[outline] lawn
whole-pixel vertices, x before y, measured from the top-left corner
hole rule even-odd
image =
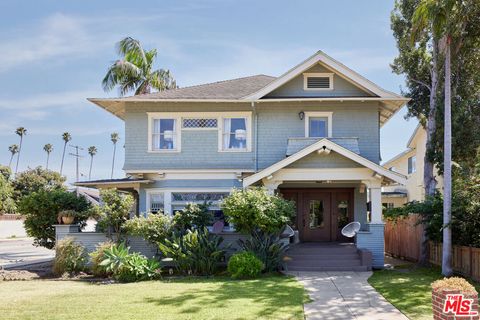
[[[391,303],[408,317],[415,320],[420,319],[432,319],[431,292],[431,283],[436,280],[443,278],[439,268],[416,268],[411,266],[404,269],[384,270],[374,272],[373,276],[369,278],[368,282]],[[476,287],[477,291],[480,291],[480,287],[478,283],[470,282]]]
[[[193,279],[153,281],[127,284],[96,284],[83,281],[43,280],[0,282],[0,296],[5,297],[0,305],[0,319],[116,319],[276,319],[303,319],[303,303],[306,298],[304,287],[292,277],[270,276],[255,280],[237,281],[227,278]]]

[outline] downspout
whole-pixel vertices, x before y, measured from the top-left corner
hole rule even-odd
[[[258,170],[258,115],[256,109],[254,100],[253,102],[252,100],[251,105],[253,110],[254,118],[254,135],[255,139],[254,146],[254,172],[256,173]]]

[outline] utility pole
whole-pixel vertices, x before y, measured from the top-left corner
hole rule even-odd
[[[69,155],[74,156],[76,159],[76,182],[80,181],[79,180],[79,158],[84,157],[79,154],[79,150],[84,150],[84,149],[77,145],[68,145],[71,147],[75,149],[75,153],[69,153]]]

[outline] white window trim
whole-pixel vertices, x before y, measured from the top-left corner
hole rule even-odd
[[[303,89],[306,91],[330,91],[334,89],[334,85],[333,80],[334,73],[303,73],[304,78]],[[308,88],[308,83],[306,79],[310,77],[328,77],[329,79],[329,88]]]
[[[148,119],[148,146],[147,151],[150,153],[181,153],[181,118],[179,114],[175,113],[147,113]],[[175,119],[176,143],[176,147],[173,149],[162,149],[156,150],[152,148],[153,123],[153,121],[158,119]]]
[[[218,152],[225,153],[231,152],[236,153],[243,153],[252,151],[252,129],[251,112],[232,112],[230,113],[226,113],[222,114],[219,118],[218,144]],[[246,149],[223,149],[223,133],[224,119],[226,118],[246,118],[246,126],[247,134]]]
[[[205,130],[209,131],[218,130],[218,152],[225,153],[233,152],[234,153],[244,153],[252,151],[252,141],[253,137],[252,128],[252,112],[182,112],[178,113],[164,112],[147,112],[148,120],[148,144],[147,153],[180,153],[181,149],[182,131],[185,130],[189,131],[194,130]],[[247,140],[247,145],[246,149],[231,149],[223,150],[223,118],[246,118]],[[176,124],[177,144],[176,149],[158,150],[152,150],[153,119],[176,119]],[[201,118],[217,119],[217,128],[182,128],[183,119],[194,118]]]
[[[227,193],[231,194],[233,188],[219,188],[211,189],[207,188],[199,189],[175,188],[151,188],[145,189],[146,197],[146,210],[145,215],[148,215],[151,205],[151,201],[150,199],[152,194],[156,194],[163,193],[164,197],[164,214],[166,215],[173,216],[174,213],[172,209],[172,193],[186,192],[187,193]]]
[[[309,118],[314,117],[322,117],[327,118],[327,135],[329,135],[325,138],[331,138],[332,136],[333,129],[332,124],[332,118],[333,112],[305,112],[305,137],[308,138],[309,136]]]

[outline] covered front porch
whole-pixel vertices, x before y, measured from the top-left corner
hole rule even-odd
[[[381,187],[393,183],[404,183],[404,177],[394,172],[390,171],[327,139],[322,139],[287,157],[283,160],[255,174],[244,179],[244,187],[255,185],[261,185],[265,187],[272,193],[277,193],[288,199],[295,201],[297,210],[293,224],[302,243],[317,242],[354,243],[357,250],[368,250],[372,256],[373,268],[384,268],[384,225],[382,219]],[[347,238],[342,235],[341,231],[344,226],[353,221],[361,223],[361,229],[354,238]]]

